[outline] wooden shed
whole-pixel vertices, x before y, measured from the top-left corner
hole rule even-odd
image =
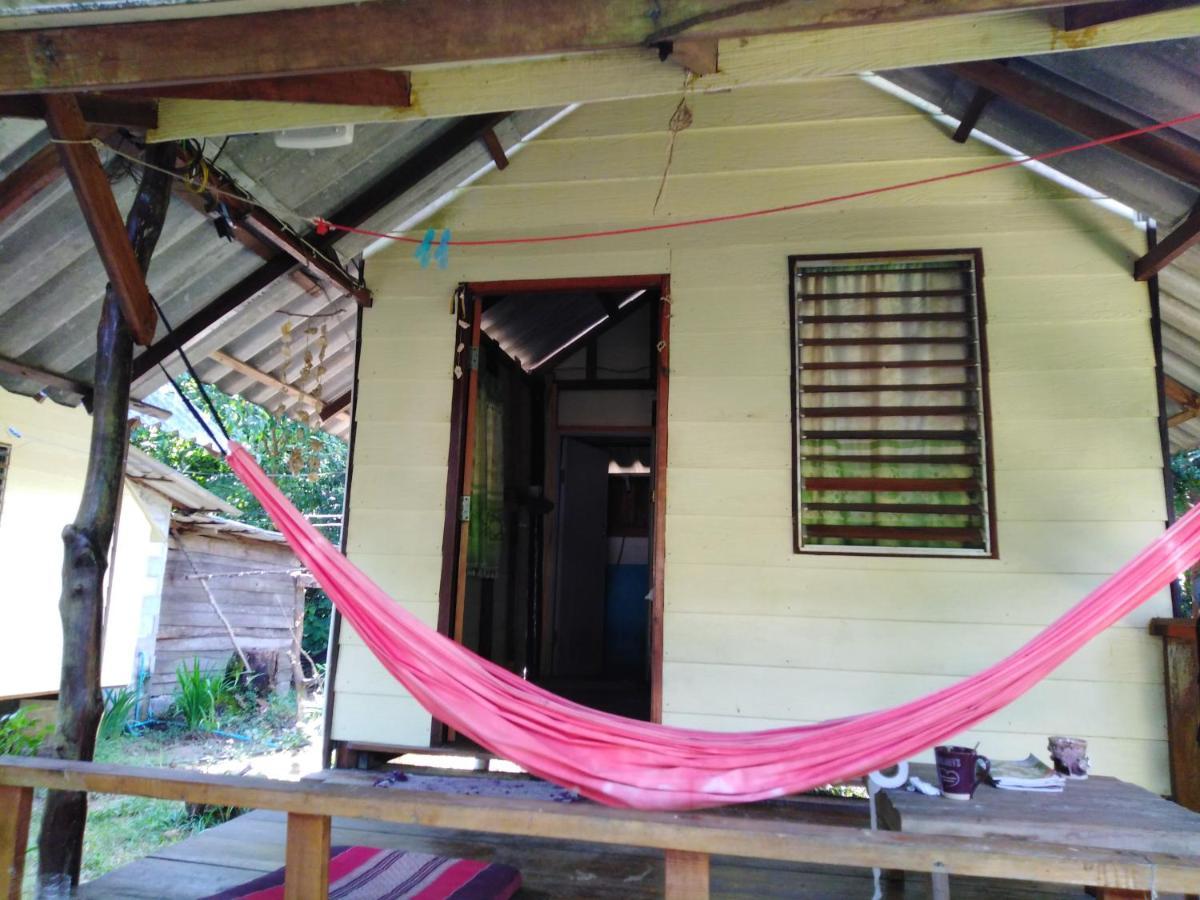
[[[172,520],[153,663],[145,690],[153,713],[161,712],[169,705],[176,686],[178,665],[198,660],[204,670],[224,671],[239,649],[274,691],[286,691],[304,682],[300,666],[305,590],[311,582],[280,534],[214,515],[177,513]]]

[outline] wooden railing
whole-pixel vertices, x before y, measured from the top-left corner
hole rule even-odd
[[[196,803],[283,811],[287,814],[286,897],[292,900],[326,899],[331,818],[337,816],[479,832],[651,848],[664,851],[667,898],[707,898],[710,854],[835,866],[866,867],[1121,888],[1200,893],[1200,858],[1048,844],[1033,840],[962,838],[900,833],[757,818],[749,819],[705,813],[653,813],[613,809],[590,804],[563,804],[412,792],[306,782],[283,782],[259,778],[0,756],[0,899],[19,898],[34,787],[142,796]]]

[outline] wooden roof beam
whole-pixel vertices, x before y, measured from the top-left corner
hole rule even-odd
[[[0,32],[0,93],[97,90],[130,87],[159,88],[170,85],[399,67],[448,62],[529,57],[587,51],[653,47],[664,41],[731,38],[795,31],[919,21],[978,13],[1060,7],[1085,0],[867,0],[850,4],[840,0],[781,0],[775,3],[738,4],[725,0],[664,0],[657,16],[648,16],[646,0],[596,0],[585,4],[543,0],[527,0],[516,7],[508,0],[379,0],[364,4],[344,4],[210,17],[97,24],[86,27],[30,28]]]
[[[361,306],[368,307],[373,303],[371,292],[344,269],[331,254],[325,256],[275,216],[255,204],[232,178],[210,164],[205,191],[200,194],[182,182],[175,182],[175,193],[199,212],[216,220],[222,218],[221,205],[225,207],[233,221],[233,237],[253,252],[268,260],[282,252],[302,267],[290,274],[307,290],[311,290],[314,280],[322,282],[339,295],[351,295]]]
[[[294,269],[297,264],[289,257],[282,254],[252,272],[236,284],[224,292],[186,320],[177,324],[173,331],[135,357],[132,366],[131,380],[135,382],[144,377],[161,363],[165,362],[171,355],[205,333],[242,305],[259,295],[278,279]]]
[[[320,398],[261,370],[220,350],[209,353],[209,358],[265,386],[269,387],[310,406],[323,419],[327,418],[322,414],[325,404]],[[348,415],[348,411],[342,410],[339,414]]]
[[[74,97],[67,95],[49,95],[44,98],[47,129],[56,143],[61,162],[74,189],[76,197],[109,279],[118,296],[122,312],[137,343],[147,347],[153,341],[157,319],[140,265],[135,255],[105,172],[96,149],[89,142],[91,136]]]
[[[348,407],[352,399],[352,391],[348,390],[327,403],[321,408],[320,417],[323,421],[329,420],[334,416]]]
[[[438,169],[445,162],[479,139],[483,129],[494,127],[508,114],[489,114],[466,118],[429,143],[350,200],[328,218],[333,222],[355,226],[361,225]],[[279,278],[295,270],[298,264],[290,254],[280,253],[223,293],[190,318],[176,326],[173,331],[134,359],[132,379],[136,382],[177,351],[207,331],[243,304],[257,296]],[[323,251],[329,251],[343,233],[335,231],[320,238],[313,233],[302,236],[303,241]]]
[[[1190,248],[1200,244],[1200,204],[1197,204],[1186,218],[1166,237],[1160,241],[1144,256],[1136,261],[1134,268],[1134,276],[1139,281],[1146,281],[1157,274]]]
[[[1150,14],[1167,10],[1183,8],[1194,5],[1196,0],[1114,0],[1107,0],[1107,2],[1096,2],[1064,8],[1054,14],[1058,20],[1061,30],[1069,32],[1095,27],[1107,23],[1145,16]]]
[[[995,62],[958,63],[949,67],[958,76],[1045,118],[1088,138],[1102,138],[1134,129],[1135,125],[1078,101]],[[1107,145],[1111,149],[1177,180],[1195,187],[1200,187],[1200,153],[1156,134],[1143,134]]]
[[[420,100],[409,108],[266,103],[261,104],[163,99],[159,110],[160,124],[152,140],[180,139],[322,125],[454,117],[498,110],[530,109],[655,96],[679,96],[682,78],[677,66],[661,62],[656,51],[640,47],[598,50],[594,52],[410,68],[413,94]],[[1066,40],[1041,11],[1019,11],[980,16],[960,16],[891,25],[858,25],[831,31],[812,30],[720,41],[719,71],[691,79],[690,92],[708,93],[801,82],[863,72],[947,64],[961,61],[1051,53],[1068,53],[1086,44],[1087,49],[1197,36],[1200,26],[1194,11],[1184,9],[1101,25],[1087,32],[1086,40]]]
[[[1172,427],[1200,416],[1200,393],[1190,388],[1168,375],[1163,375],[1165,393],[1168,398],[1183,407],[1181,411],[1171,416],[1168,420],[1168,427]]]
[[[143,131],[158,127],[158,105],[156,100],[112,94],[82,94],[76,96],[83,119],[90,124],[129,128]],[[32,94],[0,96],[0,117],[39,119],[44,118],[44,109],[41,96]]]
[[[91,394],[90,386],[58,373],[43,369],[8,357],[0,356],[0,371],[10,374],[42,386],[43,390],[54,389],[82,397]]]
[[[957,128],[951,137],[954,141],[960,143],[965,143],[976,126],[985,108],[995,96],[991,91],[983,88],[977,88],[964,113]]]
[[[48,144],[0,181],[0,224],[14,214],[38,193],[57,181],[63,174],[57,149],[54,144]]]
[[[405,107],[411,106],[411,84],[408,72],[380,69],[364,69],[355,71],[232,80],[224,80],[141,88],[110,95],[189,99],[215,101],[252,101],[363,106]]]

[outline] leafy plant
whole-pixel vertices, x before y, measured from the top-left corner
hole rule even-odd
[[[329,642],[332,608],[332,603],[323,591],[316,588],[306,590],[303,624],[302,648],[316,664],[323,662],[326,657]]]
[[[51,726],[42,724],[33,719],[25,709],[19,709],[15,712],[0,717],[0,755],[34,755],[42,743],[53,730]]]
[[[121,735],[132,716],[137,702],[137,695],[135,691],[128,688],[120,688],[105,692],[104,699],[105,705],[98,731],[98,738],[103,741],[113,740]]]
[[[235,683],[223,674],[202,669],[199,658],[194,658],[190,669],[184,661],[176,668],[177,683],[174,699],[175,710],[183,717],[187,729],[191,731],[214,728],[218,723],[218,710],[229,706],[233,701]]]

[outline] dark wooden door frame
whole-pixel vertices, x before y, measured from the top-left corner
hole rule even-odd
[[[490,294],[553,292],[647,288],[659,290],[655,412],[653,428],[654,469],[652,549],[651,656],[651,721],[660,722],[662,715],[663,613],[664,604],[667,432],[670,300],[668,275],[648,274],[562,279],[540,279],[474,282],[460,286],[455,312],[461,324],[456,328],[454,362],[456,375],[452,397],[441,577],[439,585],[438,631],[446,636],[454,634],[456,619],[456,602],[461,575],[459,560],[466,533],[459,521],[459,507],[465,476],[465,459],[473,432],[475,375],[470,366],[472,344],[477,345],[483,297]],[[431,747],[445,743],[447,729],[435,717],[431,725]]]

